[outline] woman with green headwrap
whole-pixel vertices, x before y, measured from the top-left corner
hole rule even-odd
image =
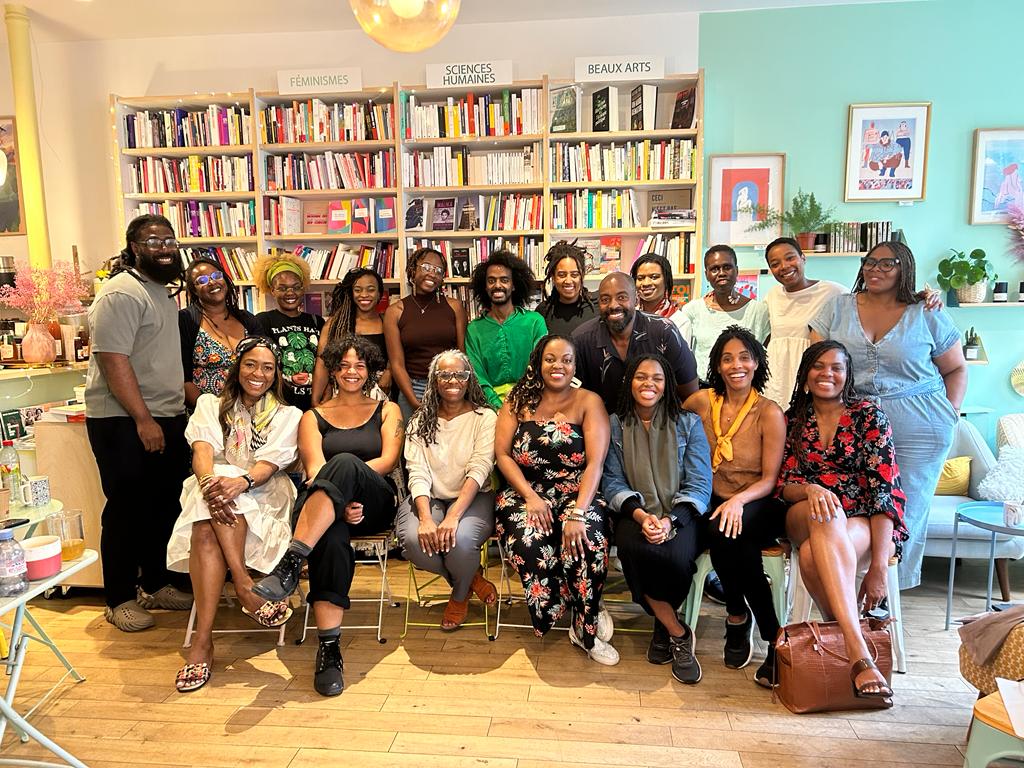
[[[276,303],[276,309],[270,309],[255,315],[262,333],[275,341],[281,349],[280,361],[286,402],[305,411],[311,407],[312,380],[320,334],[324,325],[324,318],[304,311],[304,295],[310,281],[310,267],[303,258],[290,253],[278,252],[261,256],[253,269],[253,279],[259,290]]]

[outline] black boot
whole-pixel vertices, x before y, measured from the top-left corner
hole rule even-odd
[[[316,666],[314,678],[314,689],[323,696],[336,696],[342,693],[344,687],[342,673],[343,661],[340,649],[340,638],[336,636],[328,639],[320,639],[316,660]]]
[[[297,588],[304,558],[301,554],[289,548],[270,574],[254,584],[253,591],[258,596],[271,601],[282,601],[292,594]]]

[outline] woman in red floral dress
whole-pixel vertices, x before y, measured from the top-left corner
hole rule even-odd
[[[899,554],[908,534],[903,519],[906,497],[902,491],[889,422],[882,408],[855,395],[850,355],[840,342],[824,341],[812,345],[802,357],[788,419],[786,450],[778,484],[780,496],[790,504],[786,520],[787,535],[799,552],[800,573],[809,592],[825,618],[837,621],[843,632],[857,696],[890,698],[893,692],[871,659],[860,628],[860,610],[875,608],[887,595],[888,559]],[[870,563],[858,594],[855,584],[860,562]]]

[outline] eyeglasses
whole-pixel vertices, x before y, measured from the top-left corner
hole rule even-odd
[[[862,268],[865,271],[876,269],[883,273],[888,273],[894,270],[900,263],[899,258],[887,258],[877,259],[866,257],[861,260]]]
[[[290,293],[295,294],[299,294],[303,292],[303,284],[299,284],[279,285],[281,284],[272,287],[272,292],[278,294],[284,295]]]
[[[235,355],[240,356],[257,347],[263,347],[268,349],[274,354],[275,358],[280,358],[280,349],[272,340],[264,336],[247,336],[238,343],[235,349]]]
[[[459,371],[441,371],[437,372],[437,379],[442,382],[447,383],[454,381],[463,382],[467,382],[471,375],[470,371],[464,370]]]
[[[212,280],[219,281],[223,281],[225,275],[220,271],[215,271],[207,275],[205,274],[196,276],[193,282],[197,285],[202,286],[207,284]]]
[[[179,243],[177,239],[173,238],[163,238],[151,237],[144,240],[134,241],[138,244],[143,245],[150,250],[157,250],[162,248],[169,249],[178,249]]]
[[[439,276],[444,274],[444,267],[427,263],[421,263],[417,266],[419,270],[427,273],[431,273]]]

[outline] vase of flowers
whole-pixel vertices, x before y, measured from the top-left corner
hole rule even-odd
[[[22,268],[17,271],[14,286],[0,286],[0,303],[27,315],[28,331],[22,341],[22,354],[25,362],[37,364],[52,362],[56,356],[54,340],[48,329],[48,325],[57,320],[58,315],[73,313],[82,309],[80,297],[88,291],[76,271],[68,263],[59,263],[50,269],[38,269]]]

